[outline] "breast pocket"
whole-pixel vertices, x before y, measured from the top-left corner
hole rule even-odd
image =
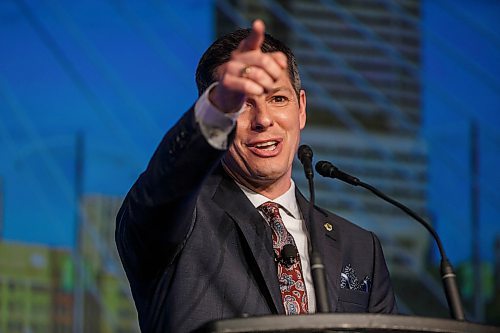
[[[339,289],[339,297],[336,312],[354,313],[358,313],[367,312],[368,310],[369,293],[356,290],[344,289]]]

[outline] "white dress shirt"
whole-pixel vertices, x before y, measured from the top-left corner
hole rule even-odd
[[[291,179],[291,185],[287,192],[273,200],[253,191],[238,183],[238,185],[256,208],[265,202],[272,201],[281,205],[284,209],[280,208],[280,214],[287,229],[294,238],[300,256],[308,300],[309,313],[314,313],[316,308],[315,304],[315,296],[308,252],[308,245],[307,232],[304,219],[298,206],[295,194],[295,184]],[[202,133],[212,147],[223,150],[227,149],[228,141],[228,136],[235,126],[237,118],[244,110],[244,105],[238,112],[228,114],[220,111],[211,103],[208,97],[210,90],[218,84],[214,83],[202,94],[195,105],[195,117],[200,127]]]
[[[298,206],[295,194],[295,185],[292,179],[291,181],[291,185],[288,191],[273,200],[253,191],[238,183],[237,184],[256,208],[266,202],[271,201],[280,205],[279,211],[284,224],[289,233],[293,236],[300,257],[305,286],[308,298],[308,303],[309,313],[314,313],[316,308],[315,303],[315,295],[310,266],[310,262],[308,252],[308,245],[307,230],[305,226],[305,222]],[[258,211],[263,215],[263,212]]]

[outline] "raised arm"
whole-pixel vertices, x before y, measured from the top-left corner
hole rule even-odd
[[[192,108],[170,129],[161,142],[150,161],[147,168],[140,176],[127,195],[117,216],[116,241],[123,264],[131,282],[135,280],[150,279],[172,262],[180,251],[193,223],[193,215],[197,194],[205,178],[218,163],[225,153],[226,147],[218,147],[213,145],[202,128],[208,127],[205,121],[207,113],[214,112],[222,114],[234,113],[227,133],[234,133],[234,127],[238,111],[243,112],[246,96],[265,93],[287,66],[286,56],[280,52],[272,53],[262,53],[261,48],[264,38],[264,23],[258,19],[253,25],[251,33],[231,54],[230,60],[215,70],[215,77],[218,83],[203,95],[200,99],[206,98],[206,103],[198,103]],[[231,134],[229,134],[226,141],[231,143]]]

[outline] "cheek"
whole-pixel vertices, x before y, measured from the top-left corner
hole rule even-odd
[[[241,149],[238,147],[236,142],[234,142],[229,149],[227,154],[229,158],[236,161],[238,160],[240,155],[241,155]]]
[[[235,140],[231,146],[230,147],[226,155],[228,160],[231,160],[233,165],[237,166],[240,168],[245,167],[243,166],[247,163],[245,161],[249,159],[251,157],[248,153],[248,152],[242,144],[241,141],[236,141],[237,139],[236,137]]]
[[[287,121],[282,124],[286,124],[286,129],[289,134],[289,135],[294,136],[298,135],[304,126],[304,124],[300,116],[298,115],[293,116],[295,117],[290,117],[285,120]]]

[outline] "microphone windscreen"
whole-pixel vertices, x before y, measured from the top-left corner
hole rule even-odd
[[[313,152],[311,148],[307,145],[301,145],[298,150],[298,154],[299,160],[303,161],[304,158],[307,158],[312,159],[313,155]]]
[[[292,244],[285,244],[282,249],[281,254],[283,258],[294,258],[297,256],[298,252],[297,247]]]
[[[333,166],[330,162],[324,161],[318,161],[315,166],[315,170],[321,175],[325,177],[329,177],[331,176],[330,174],[333,167]]]

